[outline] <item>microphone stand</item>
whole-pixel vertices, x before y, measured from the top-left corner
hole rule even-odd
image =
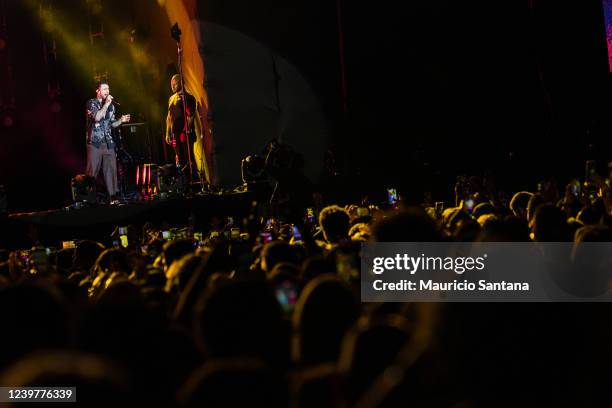
[[[184,128],[183,130],[186,138],[189,172],[189,179],[190,185],[193,181],[192,174],[191,145],[190,147],[189,128],[187,114],[187,93],[185,89],[184,84],[182,65],[182,49],[180,41],[181,31],[177,22],[171,27],[171,36],[176,41],[177,49],[178,72],[180,76],[180,85],[181,89],[179,92],[179,97],[181,97],[181,91],[182,93],[182,104],[184,123]],[[197,108],[197,102],[196,104],[196,110]]]
[[[134,159],[125,148],[123,142],[122,131],[122,127],[121,126],[112,129],[111,132],[112,137],[115,142],[115,151],[117,155],[117,159],[121,162],[120,192],[122,201],[124,202],[127,200],[126,197],[127,184],[126,179],[126,163],[134,164]],[[115,103],[113,99],[113,104],[120,105],[119,103]],[[115,141],[115,137],[112,135],[117,135],[117,139]]]

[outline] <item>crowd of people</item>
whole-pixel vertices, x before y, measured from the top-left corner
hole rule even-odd
[[[3,345],[0,349],[0,386],[77,386],[77,401],[103,404],[133,402],[143,406],[399,406],[440,406],[469,407],[543,402],[564,405],[588,405],[605,395],[611,374],[599,374],[611,361],[612,324],[608,321],[609,304],[491,304],[361,303],[360,298],[360,250],[362,242],[577,242],[612,241],[612,200],[608,178],[593,177],[585,182],[571,181],[560,193],[554,180],[542,181],[533,190],[504,195],[491,181],[478,177],[459,177],[455,186],[455,201],[449,208],[426,197],[422,206],[404,206],[401,192],[387,203],[373,203],[364,198],[348,205],[322,205],[304,208],[301,220],[262,216],[256,211],[244,218],[230,217],[201,232],[184,226],[131,225],[117,228],[108,242],[74,241],[57,250],[40,247],[19,251],[0,250],[0,314],[3,325]]]

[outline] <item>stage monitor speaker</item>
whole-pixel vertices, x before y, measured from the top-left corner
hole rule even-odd
[[[82,174],[80,174],[72,178],[71,182],[72,198],[75,203],[79,202],[93,204],[97,203],[96,190],[96,179],[92,177]]]
[[[171,164],[168,164],[163,166],[158,167],[157,172],[157,184],[158,192],[166,194],[169,193],[181,193],[184,191],[184,187],[182,179],[180,175],[177,171],[176,166]]]

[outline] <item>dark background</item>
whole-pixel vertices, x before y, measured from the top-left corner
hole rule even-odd
[[[281,1],[211,0],[202,3],[197,12],[202,19],[240,32],[268,47],[299,70],[315,93],[327,123],[329,146],[336,157],[336,187],[380,191],[384,186],[398,186],[419,200],[422,190],[432,190],[437,199],[449,199],[454,178],[460,173],[481,174],[491,169],[508,189],[533,188],[540,178],[553,174],[560,182],[584,172],[584,160],[595,158],[602,172],[609,158],[610,145],[608,113],[610,84],[601,1],[567,4],[551,1],[456,2],[444,1],[400,5],[396,2],[341,2],[348,92],[348,113],[342,109],[336,1]],[[27,2],[4,1],[10,58],[13,67],[16,95],[15,124],[9,128],[0,125],[0,182],[8,186],[10,211],[54,208],[69,200],[69,179],[84,168],[84,101],[92,96],[92,79],[80,72],[58,43],[58,77],[62,85],[61,112],[51,113],[41,47],[42,32]],[[138,23],[147,34],[142,41],[151,41],[160,25],[143,23],[144,4],[157,7],[155,2],[104,1],[117,23],[129,27]],[[146,91],[151,93],[151,102],[164,106],[169,91],[164,77],[146,79]],[[74,2],[56,1],[87,31],[87,26]],[[121,44],[109,42],[110,52],[121,52]]]

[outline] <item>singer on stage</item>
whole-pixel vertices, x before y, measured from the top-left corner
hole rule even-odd
[[[90,99],[87,103],[86,107],[87,121],[86,134],[87,160],[86,175],[96,178],[101,168],[103,173],[111,204],[118,204],[118,185],[115,146],[112,136],[112,128],[116,128],[122,124],[130,121],[130,114],[123,115],[118,119],[115,118],[115,110],[108,83],[104,82],[100,82],[96,89],[96,98]]]
[[[165,140],[167,144],[173,147],[174,155],[174,160],[185,176],[189,175],[190,167],[193,173],[197,172],[201,177],[204,184],[210,184],[210,179],[206,162],[206,157],[204,153],[204,146],[202,124],[198,110],[196,100],[193,95],[182,91],[181,86],[181,76],[177,74],[171,78],[171,88],[174,93],[170,97],[168,103],[168,112],[166,122],[166,135]],[[183,102],[183,96],[187,101],[185,108],[187,118],[187,132],[185,132],[185,124]]]

